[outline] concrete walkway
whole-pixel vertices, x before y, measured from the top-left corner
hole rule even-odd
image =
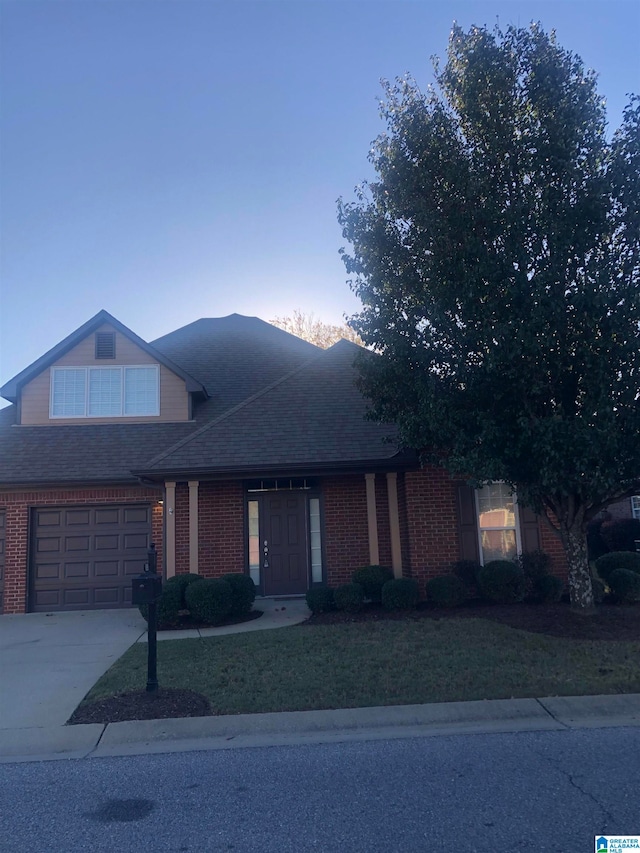
[[[0,762],[9,762],[235,748],[303,743],[477,733],[526,731],[609,726],[640,726],[640,694],[603,696],[500,700],[422,705],[242,715],[68,726],[64,723],[95,682],[134,641],[146,639],[145,624],[135,609],[0,617]],[[252,622],[227,627],[159,634],[160,639],[215,635],[250,630],[263,630],[302,622],[309,615],[304,600],[271,601],[258,599],[255,606],[265,614]]]

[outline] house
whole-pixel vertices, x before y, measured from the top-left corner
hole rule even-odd
[[[420,580],[445,572],[458,558],[483,559],[543,547],[563,566],[559,543],[535,515],[519,508],[500,483],[476,492],[438,468],[420,468],[414,454],[398,449],[393,428],[365,420],[366,403],[355,386],[357,346],[344,340],[324,351],[256,318],[233,315],[218,319],[200,319],[149,344],[103,310],[0,388],[0,394],[12,404],[0,412],[0,539],[4,613],[129,606],[132,575],[141,572],[149,543],[154,541],[165,577],[188,571],[212,577],[229,572],[248,572],[264,596],[301,595],[313,584],[347,582],[355,568],[371,563],[391,565],[396,576],[410,575]]]

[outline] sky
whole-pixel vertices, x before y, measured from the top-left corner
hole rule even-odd
[[[201,317],[217,317],[236,312],[269,320],[299,309],[333,324],[358,311],[359,302],[349,289],[339,250],[344,244],[336,214],[336,199],[353,200],[355,186],[373,176],[367,157],[373,139],[385,128],[377,112],[382,80],[411,73],[423,89],[433,81],[432,55],[444,57],[451,25],[526,25],[534,19],[597,72],[612,130],[620,123],[628,92],[640,92],[640,4],[635,0],[571,0],[493,2],[336,0],[234,0],[0,0],[0,384],[4,383],[104,307],[147,342]]]

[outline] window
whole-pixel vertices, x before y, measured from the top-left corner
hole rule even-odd
[[[492,560],[500,559],[509,560],[516,556],[519,551],[519,545],[517,529],[517,510],[514,495],[506,484],[498,483],[479,488],[476,493],[478,525],[479,533],[481,562],[484,564]]]
[[[260,550],[259,527],[259,502],[256,500],[248,500],[248,547],[250,575],[257,587],[260,583]]]
[[[159,415],[159,366],[134,366],[87,368],[52,368],[51,375],[50,417],[55,418],[143,416]]]
[[[632,496],[631,500],[632,512],[632,516],[636,519],[640,519],[640,495]]]
[[[322,556],[321,535],[320,502],[319,498],[309,498],[310,541],[311,563],[311,578],[313,583],[319,583],[323,581],[322,572]]]

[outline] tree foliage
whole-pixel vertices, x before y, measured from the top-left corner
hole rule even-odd
[[[381,111],[388,130],[375,141],[370,156],[379,179],[360,188],[356,202],[339,204],[339,220],[353,249],[342,254],[363,308],[350,322],[366,343],[382,355],[362,364],[362,389],[372,402],[372,417],[398,423],[404,442],[455,473],[480,483],[502,480],[514,487],[520,501],[550,516],[567,550],[573,604],[586,610],[593,606],[584,539],[586,524],[606,503],[637,491],[640,481],[640,99],[632,97],[620,128],[608,141],[604,103],[596,91],[596,76],[537,25],[527,28],[452,30],[446,65],[435,69],[437,86],[424,94],[410,77],[386,85]]]
[[[306,313],[296,308],[291,316],[277,317],[270,321],[271,324],[307,341],[321,348],[325,349],[331,346],[341,339],[345,339],[362,346],[362,340],[356,331],[345,323],[337,325],[328,324],[320,320],[312,313]]]

